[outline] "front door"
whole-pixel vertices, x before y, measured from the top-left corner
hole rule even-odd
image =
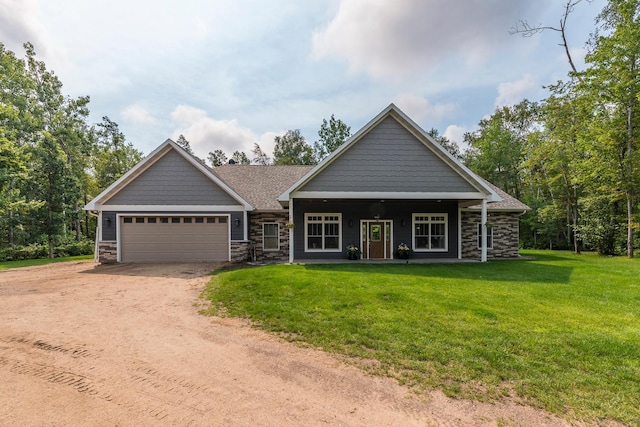
[[[363,239],[362,246],[364,250],[363,253],[363,258],[370,259],[387,259],[392,258],[391,253],[391,248],[390,244],[391,238],[391,221],[386,221],[365,221],[363,224]]]

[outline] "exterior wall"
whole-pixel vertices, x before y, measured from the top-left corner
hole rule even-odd
[[[102,213],[102,241],[117,241],[117,225],[116,214],[126,214],[144,216],[154,215],[159,216],[187,216],[210,215],[230,215],[231,225],[230,223],[231,236],[231,240],[244,240],[244,217],[243,212],[239,212],[235,211],[231,212],[210,211],[192,212],[155,212],[151,211],[147,212],[141,212],[121,211],[119,212],[107,211]],[[106,218],[110,218],[109,224],[106,223]]]
[[[98,261],[103,264],[116,263],[117,261],[117,242],[108,242],[102,241],[98,243]]]
[[[290,230],[286,225],[288,222],[288,210],[281,212],[258,212],[249,214],[249,225],[250,223],[249,235],[254,248],[257,261],[288,261],[289,253],[289,238]],[[275,223],[279,224],[279,250],[269,250],[265,251],[263,247],[263,223]]]
[[[473,192],[477,191],[456,172],[393,118],[388,117],[370,131],[301,189],[301,191],[374,191],[378,192],[391,191],[422,192]]]
[[[351,243],[359,245],[361,241],[360,220],[372,220],[375,215],[379,215],[380,220],[393,220],[393,230],[392,249],[402,242],[412,246],[412,213],[448,213],[448,241],[447,252],[415,252],[414,258],[418,259],[435,258],[458,258],[458,211],[457,202],[413,201],[386,201],[382,203],[378,200],[348,201],[314,201],[295,199],[294,204],[294,259],[298,260],[311,259],[345,259],[345,247]],[[304,213],[342,213],[342,247],[340,252],[305,252],[305,243],[304,238],[305,232]]]
[[[489,212],[487,222],[493,226],[493,249],[487,249],[487,259],[494,259],[515,258],[519,257],[519,214],[511,212]],[[462,255],[463,259],[481,259],[481,251],[478,247],[478,241],[477,232],[478,224],[481,223],[481,213],[474,211],[462,211]]]
[[[250,245],[250,241],[230,241],[231,262],[244,262],[248,260],[248,253]]]
[[[112,205],[237,205],[240,204],[175,151],[171,150],[106,202]]]

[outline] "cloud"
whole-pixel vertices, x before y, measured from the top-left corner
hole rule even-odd
[[[498,92],[498,96],[495,101],[495,106],[498,107],[513,105],[518,103],[524,99],[528,93],[540,86],[532,75],[526,73],[520,80],[509,82],[500,83],[497,88]]]
[[[29,42],[33,44],[38,55],[44,58],[46,62],[53,61],[64,62],[64,55],[53,45],[49,42],[50,38],[45,28],[40,19],[41,13],[40,9],[36,0],[0,0],[0,40],[8,50],[15,52],[17,56],[22,56],[24,43]]]
[[[149,112],[149,111],[139,104],[135,103],[128,106],[122,110],[121,115],[124,120],[136,124],[140,124],[144,125],[153,124],[157,121],[155,119]]]
[[[196,155],[202,158],[206,158],[209,152],[219,149],[223,150],[229,158],[236,151],[244,151],[248,157],[252,157],[251,151],[255,143],[259,144],[262,150],[271,156],[274,136],[283,134],[285,132],[266,132],[258,136],[249,129],[241,126],[236,120],[217,120],[208,116],[206,111],[186,105],[178,105],[170,116],[178,123],[178,127],[172,134],[174,141],[181,133],[189,142]]]
[[[469,147],[464,141],[464,136],[466,132],[471,132],[471,130],[465,127],[457,125],[449,125],[443,134],[443,136],[452,141],[458,144],[458,145],[463,153]]]
[[[335,16],[324,29],[315,32],[313,36],[313,58],[320,59],[336,57],[347,61],[352,72],[365,72],[375,78],[400,78],[427,69],[433,70],[448,60],[461,61],[468,65],[486,62],[494,56],[502,44],[513,42],[506,34],[511,25],[519,18],[532,15],[533,3],[526,0],[479,0],[453,3],[445,0],[406,0],[391,2],[384,0],[341,0]]]
[[[393,102],[404,112],[415,121],[419,123],[424,122],[435,123],[451,115],[455,112],[456,108],[455,104],[451,103],[437,104],[431,104],[428,100],[423,97],[411,94],[402,94],[395,97]]]

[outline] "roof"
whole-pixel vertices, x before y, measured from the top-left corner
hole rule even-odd
[[[502,199],[502,201],[496,202],[491,202],[487,204],[487,209],[491,211],[526,211],[531,210],[531,208],[517,199],[511,196],[490,182],[483,179],[487,185],[491,187]],[[481,205],[475,205],[467,208],[467,209],[472,210],[481,210]]]
[[[438,143],[395,105],[392,103],[341,145],[337,149],[279,195],[278,201],[286,205],[293,193],[299,193],[301,189],[350,148],[388,117],[392,117],[414,136],[419,142],[423,144],[461,177],[477,190],[477,192],[465,194],[450,194],[456,198],[475,199],[483,199],[489,202],[500,202],[500,196],[485,181],[470,170]],[[376,192],[375,197],[386,198],[410,198],[423,199],[442,198],[443,194],[421,193],[402,193],[394,191],[383,194]],[[355,195],[345,192],[342,196],[350,198]]]
[[[214,173],[257,210],[270,211],[270,210],[279,211],[283,210],[282,206],[277,200],[278,196],[312,169],[314,166],[293,166],[231,165],[227,164],[214,168]]]

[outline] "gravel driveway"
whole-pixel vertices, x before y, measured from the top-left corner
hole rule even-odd
[[[198,314],[199,295],[214,264],[111,265],[97,266],[89,262],[73,262],[0,271],[0,425],[62,426],[133,425],[333,426],[490,425],[566,425],[561,421],[527,407],[508,402],[492,405],[449,399],[437,392],[418,397],[392,380],[368,376],[320,351],[298,347],[251,328],[243,321],[202,316]]]

